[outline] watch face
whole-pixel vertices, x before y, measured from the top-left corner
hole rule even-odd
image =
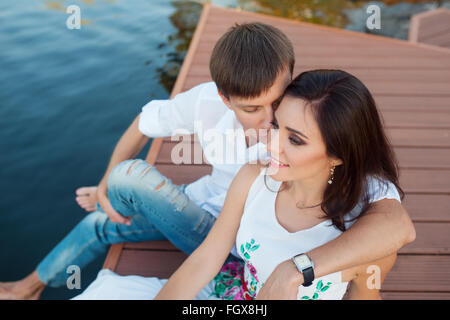
[[[297,263],[301,266],[309,266],[310,264],[308,257],[304,255],[303,255],[296,257],[296,259]]]

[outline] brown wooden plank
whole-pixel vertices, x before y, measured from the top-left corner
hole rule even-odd
[[[123,250],[121,258],[116,267],[115,272],[121,275],[138,275],[148,277],[169,278],[173,273],[183,262],[187,257],[185,254],[179,251],[160,251],[138,250]]]
[[[134,242],[130,242],[124,243],[124,249],[146,250],[150,250],[169,251],[181,251],[173,245],[170,241],[166,240],[162,240],[160,241],[156,241]]]
[[[385,291],[381,291],[380,295],[383,300],[450,300],[450,292],[397,292]]]
[[[400,168],[405,169],[450,169],[450,148],[446,149],[432,148],[427,149],[419,148],[404,148],[398,147],[394,149],[395,153],[399,162]]]
[[[450,194],[450,170],[429,170],[409,169],[400,170],[400,184],[406,193],[446,194]]]
[[[450,222],[450,195],[422,194],[407,194],[403,200],[402,203],[405,208],[409,214],[412,220],[418,222]]]
[[[190,150],[190,152],[185,155],[184,152],[177,152],[174,150],[175,156],[175,160],[178,159],[178,156],[183,157],[183,164],[208,164],[205,158],[201,147],[198,142],[192,143],[188,145],[183,145],[183,150]],[[172,154],[172,148],[176,146],[179,142],[167,142],[165,141],[162,147],[157,160],[157,164],[169,164],[173,163]]]
[[[425,111],[416,111],[412,112],[400,111],[386,111],[388,110],[382,112],[382,116],[387,127],[404,128],[439,128],[450,129],[450,112],[436,112],[432,113]],[[447,92],[450,92],[450,88],[449,88]]]
[[[296,61],[296,66],[310,69],[323,68],[346,69],[350,67],[357,68],[380,68],[378,67],[389,68],[400,70],[413,68],[416,69],[423,69],[450,70],[450,59],[446,58],[439,59],[433,58],[411,58],[407,57],[399,58],[374,57],[370,59],[360,58],[362,57],[353,58],[338,56],[321,57],[319,56],[306,56]],[[202,64],[209,60],[210,54],[208,53],[198,53],[193,60],[193,65]],[[327,41],[320,38],[320,41]],[[189,77],[188,82],[192,81]],[[333,44],[329,43],[331,47]]]
[[[106,269],[115,270],[115,268],[119,260],[120,259],[124,244],[122,242],[118,244],[111,245],[111,246],[105,259],[102,269]]]
[[[413,49],[424,49],[446,54],[450,53],[449,49],[432,46],[420,43],[414,43],[402,40],[375,35],[331,27],[322,25],[307,23],[300,21],[288,19],[250,12],[227,8],[212,6],[211,13],[208,19],[207,23],[214,23],[215,26],[227,28],[230,23],[238,22],[239,23],[253,21],[262,21],[276,26],[280,28],[292,39],[299,37],[300,31],[305,31],[317,38],[331,35],[336,38],[341,37],[358,40],[355,42],[361,45],[368,45],[377,46],[382,45],[394,47],[401,46]],[[304,41],[303,34],[300,39]],[[323,42],[329,44],[329,40]],[[222,33],[221,28],[218,32]],[[305,41],[307,44],[311,41]]]
[[[450,81],[450,73],[442,72],[442,70],[428,69],[417,70],[413,68],[400,71],[381,66],[375,69],[349,67],[344,70],[354,75],[364,82],[371,81],[392,81],[417,82],[422,83],[426,80],[426,84],[448,82]],[[203,65],[192,65],[192,66],[189,72],[189,77],[203,78],[206,81],[210,81],[210,74],[208,65],[209,61],[205,61]],[[310,70],[310,67],[295,66],[292,74],[297,75],[304,71]],[[324,51],[319,48],[313,48],[311,54],[320,54],[320,52],[327,52],[329,51]],[[356,51],[353,47],[348,49],[352,51]],[[300,56],[297,50],[295,55]]]
[[[444,47],[450,47],[450,10],[443,8],[438,8],[438,9],[413,15],[411,19],[409,33],[409,40],[413,42],[419,42]]]
[[[428,292],[450,292],[450,256],[416,255],[399,255],[395,264],[382,285],[381,289],[387,291],[405,291]]]
[[[192,182],[207,174],[211,174],[211,166],[203,165],[174,165],[160,164],[156,164],[157,169],[165,176],[171,178],[172,182],[178,185],[191,183]]]
[[[422,41],[428,44],[433,45],[449,48],[450,48],[450,30],[445,30],[444,33],[436,34],[427,38],[426,41]]]
[[[450,223],[446,223],[442,222],[438,223],[424,223],[416,222],[414,224],[416,232],[416,240],[402,248],[399,252],[403,254],[450,254]]]
[[[307,42],[303,40],[304,39],[297,36],[296,37],[290,38],[293,45],[294,51],[299,59],[304,56],[309,56],[313,55],[322,56],[326,56],[337,55],[351,57],[363,57],[368,58],[384,56],[393,57],[403,57],[406,55],[410,57],[423,58],[423,57],[432,58],[441,58],[446,55],[437,52],[414,47],[395,46],[389,45],[379,45],[361,46],[358,42],[356,46],[340,45],[330,46],[327,41],[315,41]],[[214,47],[216,41],[202,41],[199,45],[197,53],[210,54]],[[207,34],[212,36],[216,35],[218,39],[226,30],[226,28],[221,27],[220,30],[212,28],[212,24],[207,24],[208,30]],[[306,37],[311,37],[309,32],[307,31],[302,33]],[[281,26],[281,30],[285,31],[287,29]],[[296,33],[301,34],[299,29]],[[388,76],[386,79],[390,79]]]
[[[434,10],[422,12],[414,15],[411,18],[411,31],[417,31],[417,37],[413,39],[410,38],[410,41],[420,41],[435,34],[447,29],[450,28],[450,10],[443,8],[439,8]]]
[[[363,81],[373,95],[378,95],[389,94],[418,96],[423,95],[437,95],[450,96],[450,82],[427,82],[426,78],[420,82],[416,82],[386,79],[382,80],[369,80]],[[211,81],[211,79],[203,76],[190,76],[185,85],[188,87],[193,87],[205,82]],[[319,67],[327,67],[323,65]],[[331,64],[328,68],[332,67]]]
[[[375,96],[375,100],[379,109],[383,111],[387,110],[404,111],[417,111],[440,112],[450,112],[450,106],[448,97],[433,96],[424,96],[419,98],[411,96],[381,95]]]
[[[418,128],[414,129],[410,128],[387,128],[387,135],[389,136],[393,146],[398,147],[443,147],[447,148],[450,147],[450,129],[426,129]]]

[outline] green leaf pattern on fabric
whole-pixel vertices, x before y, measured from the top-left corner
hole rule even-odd
[[[331,282],[327,282],[325,286],[322,280],[319,280],[317,283],[315,290],[312,297],[306,296],[304,296],[300,299],[305,300],[316,300],[319,298],[319,294],[328,290],[332,284]]]

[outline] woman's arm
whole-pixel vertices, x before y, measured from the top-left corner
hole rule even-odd
[[[223,208],[218,218],[205,239],[202,243],[185,261],[176,271],[154,299],[192,299],[217,275],[235,243],[236,237],[248,192],[253,182],[259,173],[259,165],[247,165],[243,166],[234,179],[228,191]]]
[[[391,269],[395,263],[397,255],[394,254],[370,263],[342,271],[342,281],[346,282],[350,281],[348,290],[344,299],[353,300],[380,300],[380,288],[387,274]]]

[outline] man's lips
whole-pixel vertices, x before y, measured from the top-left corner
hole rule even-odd
[[[270,164],[274,167],[278,168],[282,168],[289,167],[288,165],[282,163],[275,159],[271,157],[270,160]]]

